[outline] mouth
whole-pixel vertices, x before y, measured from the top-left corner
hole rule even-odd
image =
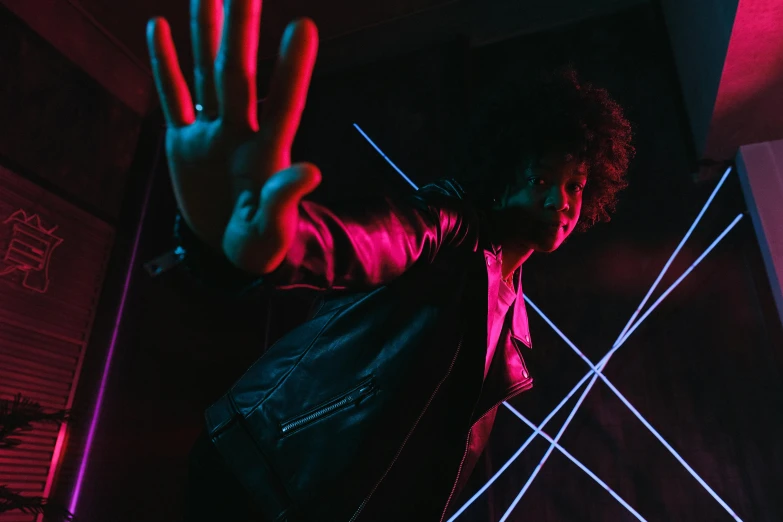
[[[559,222],[540,222],[541,226],[546,229],[552,231],[559,231],[560,229],[567,230],[567,224]]]

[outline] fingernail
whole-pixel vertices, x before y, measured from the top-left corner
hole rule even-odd
[[[296,22],[291,22],[287,25],[281,40],[281,44],[280,48],[281,54],[285,54],[292,39],[296,28]]]

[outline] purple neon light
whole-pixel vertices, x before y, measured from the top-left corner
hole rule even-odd
[[[113,356],[123,315],[132,276],[136,261],[144,219],[146,215],[154,179],[154,169],[148,181],[136,232],[130,260],[126,274],[124,285],[116,317],[108,351],[90,425],[75,485],[71,495],[69,506],[69,512],[75,513],[97,425]],[[163,142],[162,138],[158,144],[154,160],[154,165],[158,165]]]
[[[538,433],[547,440],[566,457],[595,481],[608,492],[624,507],[636,517],[640,521],[646,522],[646,520],[616,492],[611,488],[596,475],[564,448],[558,444],[556,444],[552,438],[524,416],[511,405],[506,402],[504,404],[509,410],[529,427]]]

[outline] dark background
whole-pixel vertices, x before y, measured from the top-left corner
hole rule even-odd
[[[631,183],[612,222],[571,238],[556,254],[533,257],[525,266],[524,283],[527,296],[595,363],[606,353],[715,186],[715,180],[695,183],[696,158],[661,14],[655,4],[644,4],[609,16],[476,48],[457,38],[347,69],[316,74],[293,157],[319,164],[325,181],[312,197],[324,202],[412,190],[351,127],[356,121],[417,185],[448,175],[459,155],[455,145],[473,106],[496,84],[495,74],[509,67],[551,67],[572,60],[585,78],[607,88],[624,108],[636,131],[637,156],[628,175]],[[607,368],[606,375],[744,520],[783,521],[781,475],[783,339],[750,219],[744,219],[629,339]],[[171,521],[180,517],[188,451],[201,427],[201,414],[270,343],[304,318],[312,296],[306,293],[277,294],[230,302],[168,278],[150,278],[136,265],[104,404],[77,513],[86,521]],[[53,497],[67,500],[78,462],[78,451],[101,372],[148,180],[153,176],[150,205],[143,224],[139,261],[151,259],[169,248],[174,205],[160,148],[162,129],[157,113],[142,119],[104,96],[90,78],[79,72],[10,13],[0,9],[3,22],[21,44],[4,47],[6,79],[2,114],[25,139],[17,139],[6,124],[0,161],[14,170],[71,198],[117,227],[117,240],[74,406],[76,415]],[[562,444],[650,521],[722,521],[731,519],[603,384],[598,382],[562,439]],[[618,521],[635,519],[566,458],[554,452],[509,521]],[[538,424],[588,369],[531,309],[532,351],[527,355],[537,386],[512,402],[525,415]],[[652,298],[656,299],[745,207],[737,177],[733,173]],[[479,521],[500,519],[549,445],[538,439],[461,519]],[[480,476],[497,470],[531,432],[505,409],[500,410],[489,450],[462,501],[480,486]],[[42,82],[59,94],[43,96],[48,106],[25,94]],[[36,137],[37,128],[71,140],[55,148]],[[97,170],[83,188],[65,179],[69,172],[83,172]],[[546,431],[554,436],[568,413],[555,416]]]

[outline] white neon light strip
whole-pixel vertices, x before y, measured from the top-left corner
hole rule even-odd
[[[555,446],[559,441],[570,422],[575,415],[584,400],[591,386],[595,381],[598,375],[594,375],[593,379],[586,389],[580,397],[561,428],[556,435],[552,443],[522,488],[519,493],[501,519],[500,522],[505,522],[511,513],[528,489],[548,458],[551,454]],[[541,426],[543,427],[543,422]]]
[[[591,371],[585,375],[547,416],[539,426],[497,472],[490,478],[488,482],[465,503],[447,522],[452,522],[468,508],[480,495],[484,493],[511,464],[527,447],[546,425],[562,408],[591,375],[593,376],[590,386],[595,382],[598,376]],[[602,370],[611,355],[624,344],[627,339],[650,314],[674,289],[706,256],[725,236],[736,224],[742,217],[741,213],[723,232],[677,281],[676,280],[624,336],[615,343],[615,347],[605,356],[597,366]],[[577,402],[571,414],[574,414],[584,399],[589,388],[588,386]],[[736,516],[724,502],[718,498],[714,497],[727,511]],[[521,493],[524,494],[532,480],[529,480]],[[537,468],[538,470],[549,454],[546,454]],[[561,431],[570,421],[573,415],[570,415]],[[530,301],[525,296],[526,302]],[[560,441],[556,436],[555,440]],[[740,520],[737,516],[736,520]]]
[[[537,435],[541,435],[541,431],[554,416],[573,396],[576,392],[587,380],[591,374],[586,374],[571,390],[542,422],[521,446],[493,476],[489,479],[487,483],[468,500],[447,522],[452,522],[468,508],[480,495],[484,493],[527,447]]]
[[[617,493],[605,483],[582,463],[574,457],[564,448],[553,441],[553,439],[525,417],[507,402],[503,404],[516,416],[532,429],[536,431],[564,455],[608,492],[623,506],[639,520],[645,522],[647,521]]]
[[[597,482],[640,520],[644,520],[634,509],[623,500],[617,494],[557,443],[599,376],[632,412],[715,499],[736,521],[743,522],[736,514],[706,483],[662,437],[614,386],[601,373],[611,357],[650,314],[709,253],[742,218],[744,214],[739,214],[734,220],[692,265],[667,289],[629,331],[629,327],[640,312],[704,214],[731,171],[730,166],[725,172],[692,225],[664,267],[645,297],[624,328],[612,348],[601,360],[597,367],[593,365],[538,308],[525,295],[525,299],[542,317],[591,368],[590,372],[585,375],[538,427],[525,418],[507,402],[502,403],[535,431],[494,476],[464,505],[447,521],[452,522],[494,482],[526,448],[536,435],[540,435],[550,441],[550,446],[522,489],[499,522],[505,522],[536,476],[553,449],[557,448]],[[554,440],[541,431],[545,425],[575,393],[591,374],[593,377],[567,418]],[[418,188],[382,151],[355,122],[354,126],[386,161],[417,191]]]
[[[353,125],[379,154],[391,165],[393,169],[401,175],[415,190],[419,189],[417,185],[394,164],[391,160],[369,137],[358,125],[359,124],[354,123]]]
[[[556,447],[582,470],[583,470],[600,485],[605,489],[624,506],[640,520],[646,520],[615,492],[592,472],[563,448],[558,445]],[[416,191],[418,188],[383,152],[367,135],[355,122],[354,126],[372,146]],[[537,433],[549,441],[553,442],[551,438],[519,413],[519,412],[507,403],[504,403],[511,411],[533,429],[534,433],[518,451],[519,455],[527,446]],[[449,520],[453,520],[466,509],[467,504]],[[489,487],[490,481],[475,498]],[[573,395],[573,391],[566,399]],[[506,465],[501,471],[505,471]],[[587,378],[586,376],[582,382]]]
[[[733,167],[728,167],[692,224],[690,228],[676,248],[642,301],[633,314],[619,335],[618,340],[623,337],[643,308],[669,268],[675,258],[691,235],[706,211],[709,207],[731,171]]]
[[[621,339],[617,344],[601,361],[598,366],[601,371],[605,366],[609,359],[626,340],[641,324],[643,320],[647,318],[650,314],[682,281],[717,245],[739,221],[743,218],[744,214],[740,212],[732,222],[705,251],[655,302],[648,310]]]
[[[575,352],[581,358],[590,366],[592,371],[600,378],[643,424],[710,494],[735,520],[741,520],[734,512],[707,484],[660,434],[617,389],[589,360],[552,322],[533,302],[526,298],[526,300],[534,309]],[[649,314],[671,291],[674,287],[682,281],[690,272],[739,221],[744,216],[740,213],[734,220],[700,257],[650,309],[647,313],[624,338],[623,342]],[[606,363],[612,352],[601,360]]]

